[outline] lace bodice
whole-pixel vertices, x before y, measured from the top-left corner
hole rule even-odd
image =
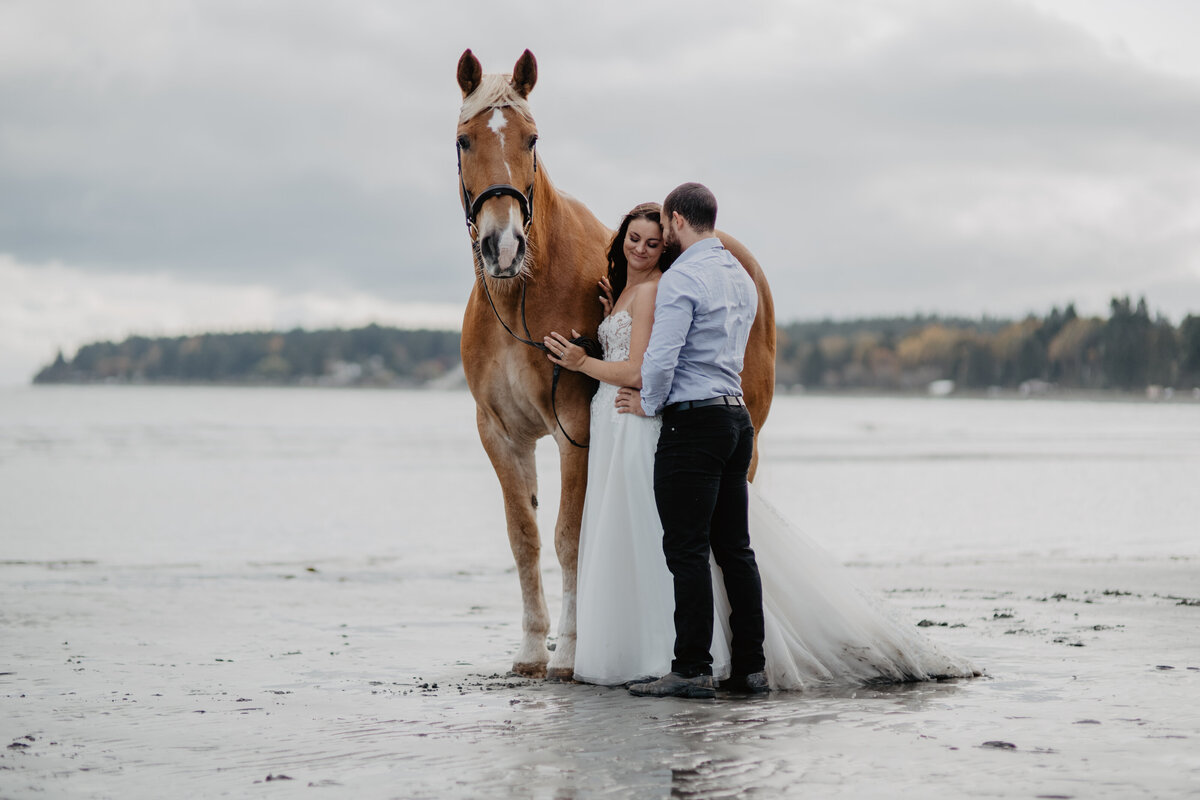
[[[632,330],[632,315],[626,310],[613,313],[603,320],[598,328],[598,335],[605,361],[622,361],[629,360]],[[614,420],[636,420],[650,424],[656,431],[661,425],[661,416],[648,419],[631,415],[618,414],[615,405],[617,386],[601,382],[592,402],[593,422],[601,412]]]
[[[598,333],[605,361],[623,361],[628,359],[631,341],[632,323],[632,316],[628,311],[622,310],[614,313],[604,319],[598,329]]]

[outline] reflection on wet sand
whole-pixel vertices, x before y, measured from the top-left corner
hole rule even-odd
[[[926,614],[950,623],[933,634],[988,666],[989,677],[969,681],[819,689],[705,701],[634,698],[621,689],[520,679],[502,673],[516,635],[515,598],[499,601],[511,577],[501,569],[465,575],[408,571],[392,561],[346,559],[308,564],[260,564],[219,570],[167,565],[122,568],[92,563],[10,563],[0,567],[0,623],[13,645],[0,672],[0,736],[12,744],[0,753],[0,797],[49,789],[79,796],[143,796],[148,787],[171,786],[185,794],[240,794],[271,776],[273,793],[337,786],[359,797],[722,797],[799,791],[827,797],[918,796],[932,784],[961,797],[984,785],[995,796],[1072,795],[1081,781],[1117,796],[1142,785],[1168,793],[1200,777],[1200,761],[1186,745],[1200,733],[1200,712],[1184,701],[1200,689],[1200,645],[1177,632],[1194,629],[1197,606],[1178,600],[1195,571],[1189,560],[1063,565],[1030,564],[874,568],[874,576],[906,590],[892,594],[914,619]],[[979,589],[916,588],[933,580]]]
[[[467,676],[455,685],[468,687],[442,717],[437,711],[420,722],[395,720],[365,726],[354,724],[330,732],[336,739],[374,748],[391,739],[413,769],[405,778],[410,789],[426,785],[431,793],[442,784],[444,768],[469,777],[469,785],[519,796],[524,792],[558,798],[601,796],[618,788],[630,796],[734,797],[749,790],[778,791],[803,780],[806,748],[820,748],[820,725],[871,724],[876,730],[905,724],[894,716],[918,713],[932,702],[948,702],[958,688],[952,682],[861,688],[831,687],[805,693],[696,702],[676,699],[652,700],[630,697],[623,689],[527,681],[511,677]],[[461,756],[469,751],[474,766],[462,774]]]

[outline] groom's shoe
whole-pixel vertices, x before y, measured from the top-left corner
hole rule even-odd
[[[766,693],[770,689],[768,680],[764,672],[760,672],[738,675],[732,675],[727,679],[720,681],[720,689],[732,692],[750,694]]]
[[[631,694],[637,696],[662,697],[708,698],[716,697],[712,675],[701,675],[689,678],[672,672],[656,680],[644,683],[631,684],[628,688]]]

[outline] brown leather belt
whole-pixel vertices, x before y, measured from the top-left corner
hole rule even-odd
[[[701,400],[679,402],[665,406],[664,411],[683,411],[698,408],[713,406],[745,406],[743,398],[739,396],[725,395],[712,398]]]

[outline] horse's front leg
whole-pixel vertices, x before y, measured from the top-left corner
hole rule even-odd
[[[534,441],[513,441],[507,437],[499,424],[480,409],[477,416],[481,440],[501,484],[509,541],[516,565],[521,589],[523,610],[522,623],[522,642],[513,662],[513,671],[528,677],[544,677],[549,656],[546,641],[549,630],[549,618],[541,580],[540,561],[540,541],[536,518],[537,488]]]
[[[577,561],[581,523],[587,478],[587,450],[577,447],[559,436],[558,441],[560,456],[561,478],[560,506],[555,533],[555,545],[562,572],[562,602],[555,650],[548,665],[547,677],[566,680],[573,678],[576,644],[576,607]]]

